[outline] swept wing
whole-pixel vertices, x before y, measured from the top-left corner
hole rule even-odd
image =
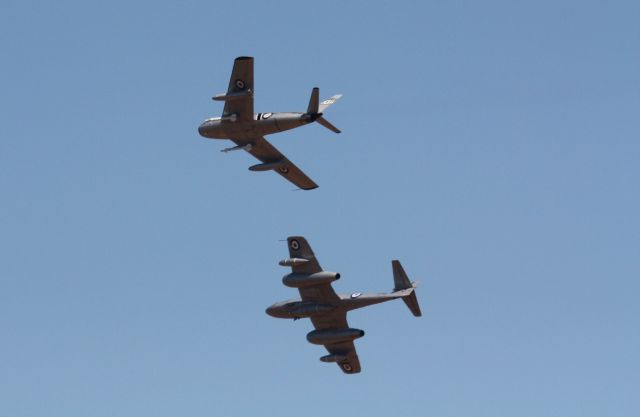
[[[263,163],[248,168],[253,171],[260,171],[273,170],[298,187],[305,190],[313,189],[318,187],[316,183],[309,178],[306,174],[281,153],[263,137],[259,137],[248,141],[244,140],[232,140],[240,146],[246,146],[245,150]]]

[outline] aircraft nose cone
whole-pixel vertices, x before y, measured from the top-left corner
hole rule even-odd
[[[271,307],[268,307],[265,311],[267,315],[273,316],[273,306],[269,306]]]
[[[198,133],[202,136],[206,136],[206,123],[202,123],[198,128]]]
[[[265,310],[266,314],[270,315],[270,316],[278,318],[279,316],[279,310],[280,310],[278,306],[274,304],[275,305],[273,305],[269,307]]]

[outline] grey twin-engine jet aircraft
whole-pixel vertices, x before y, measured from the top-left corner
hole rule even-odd
[[[341,132],[323,117],[323,111],[343,96],[339,94],[319,103],[319,88],[313,88],[307,112],[253,113],[254,74],[252,57],[239,57],[235,59],[227,93],[214,96],[213,100],[225,102],[222,116],[208,119],[199,126],[199,133],[204,137],[212,139],[229,139],[237,144],[233,147],[224,149],[223,153],[234,150],[245,150],[263,163],[250,166],[250,171],[263,171],[274,170],[301,189],[308,190],[319,187],[309,177],[283,155],[263,137],[267,135],[292,129],[315,121],[336,133]]]
[[[329,354],[319,359],[324,362],[336,362],[346,374],[359,373],[361,369],[353,341],[364,335],[364,331],[348,327],[346,316],[348,311],[399,298],[403,300],[414,316],[419,317],[421,313],[415,293],[416,283],[411,283],[398,260],[392,261],[392,266],[395,286],[393,292],[386,294],[369,294],[355,293],[348,295],[337,295],[330,284],[341,277],[339,273],[323,271],[307,241],[302,237],[296,236],[287,238],[290,258],[280,261],[280,265],[293,268],[291,273],[282,277],[285,286],[298,288],[301,298],[277,303],[267,308],[266,313],[274,317],[291,319],[310,318],[316,330],[307,333],[307,340],[313,344],[324,345]]]

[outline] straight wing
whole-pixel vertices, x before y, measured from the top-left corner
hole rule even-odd
[[[236,94],[237,98],[230,100],[226,100],[223,112],[223,117],[231,116],[233,113],[241,121],[253,121],[253,102],[254,80],[254,59],[251,57],[238,57],[235,60],[227,92],[228,97]]]
[[[338,343],[328,344],[324,346],[330,354],[340,358],[336,362],[342,371],[349,374],[361,372],[361,368],[358,356],[353,341],[347,341]],[[337,329],[344,329],[349,328],[346,318],[346,311],[341,310],[321,316],[311,317],[311,321],[317,330]]]
[[[312,249],[305,238],[301,236],[291,236],[287,238],[290,259],[303,259],[307,261],[291,265],[293,273],[312,274],[323,271]],[[335,355],[334,360],[344,373],[359,373],[361,368],[353,341],[334,343],[323,345],[331,355]],[[321,284],[298,288],[302,301],[338,306],[341,300],[330,284]],[[338,308],[329,313],[310,317],[316,330],[331,330],[348,329],[349,327],[346,317],[346,310]]]
[[[294,164],[290,161],[263,137],[260,137],[251,142],[251,148],[247,151],[259,160],[263,162],[262,166],[252,167],[255,170],[273,170],[298,187],[305,190],[313,189],[318,187],[316,183],[312,181],[309,177]],[[246,141],[238,142],[239,145],[245,145]]]
[[[290,236],[287,240],[290,258],[306,259],[306,262],[292,266],[292,272],[296,273],[309,274],[317,273],[323,271],[312,249],[305,238],[301,236]],[[335,292],[330,284],[316,285],[298,288],[302,301],[313,302],[324,304],[337,305],[341,299]]]
[[[297,273],[306,273],[310,274],[323,271],[312,249],[306,239],[301,236],[289,236],[287,240],[290,258],[296,258],[305,259],[307,262],[292,266],[292,272]]]

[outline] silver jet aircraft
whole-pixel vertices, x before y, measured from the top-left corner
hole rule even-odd
[[[337,295],[330,284],[341,277],[339,273],[323,271],[305,238],[297,236],[287,238],[290,258],[280,261],[280,265],[293,268],[291,273],[283,277],[284,286],[298,288],[301,298],[276,303],[266,309],[266,313],[274,317],[290,319],[310,318],[316,330],[307,333],[307,340],[313,344],[324,345],[329,354],[319,359],[324,362],[335,362],[347,374],[359,373],[361,369],[353,341],[365,334],[363,330],[349,328],[346,317],[348,311],[400,298],[403,300],[414,316],[419,317],[421,313],[415,293],[416,283],[411,283],[398,260],[392,261],[394,284],[393,292],[386,294],[363,294],[358,292],[347,295]]]
[[[302,126],[316,121],[336,133],[341,132],[323,117],[323,112],[343,95],[339,94],[321,102],[319,100],[319,88],[313,88],[307,112],[254,113],[253,104],[254,84],[253,57],[237,57],[235,61],[226,94],[215,95],[212,100],[225,101],[222,116],[208,119],[200,125],[198,131],[201,136],[212,139],[230,139],[237,145],[221,151],[226,152],[236,150],[245,150],[262,162],[248,168],[252,171],[263,171],[274,170],[301,189],[308,190],[319,187],[313,181],[266,140],[264,136]]]

